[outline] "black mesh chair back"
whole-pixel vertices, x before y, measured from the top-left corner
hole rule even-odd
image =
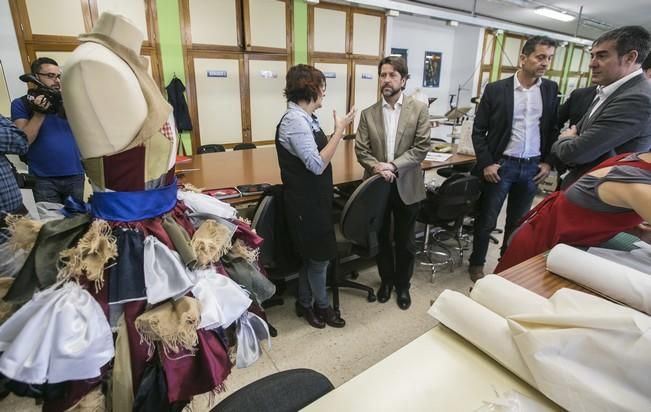
[[[303,408],[334,389],[334,387],[327,377],[315,371],[307,369],[295,369],[275,373],[260,379],[238,390],[224,399],[213,408],[210,412],[294,412]]]
[[[233,150],[246,150],[258,148],[257,147],[254,143],[241,143],[236,145],[233,148]]]
[[[475,207],[481,193],[481,186],[480,181],[477,177],[463,174],[456,174],[447,179],[436,191],[427,193],[427,198],[423,203],[420,215],[418,220],[428,223],[434,223],[454,221],[471,213]]]
[[[344,237],[354,245],[357,251],[363,251],[364,257],[371,257],[376,255],[378,250],[378,243],[377,236],[381,227],[387,204],[391,185],[379,175],[374,175],[359,185],[348,200],[342,212],[340,224],[340,230]]]
[[[301,258],[295,253],[294,248],[289,238],[282,206],[282,185],[275,185],[265,191],[255,210],[251,225],[265,241],[260,248],[260,262],[270,277],[281,278],[294,273],[300,268]]]
[[[225,152],[225,149],[223,145],[217,144],[207,144],[198,147],[197,152],[198,154],[211,153],[221,152]]]

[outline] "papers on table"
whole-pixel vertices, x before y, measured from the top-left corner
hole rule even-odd
[[[445,290],[427,312],[567,410],[591,411],[595,410],[624,411],[651,410],[651,381],[647,378],[651,366],[651,317],[632,309],[589,294],[569,289],[560,289],[549,299],[545,299],[498,276],[489,275],[476,283],[469,297],[450,290]]]
[[[452,154],[445,153],[429,152],[427,154],[425,159],[426,161],[443,162],[447,161],[451,156],[452,158]]]

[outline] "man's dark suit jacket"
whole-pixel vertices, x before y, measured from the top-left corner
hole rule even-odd
[[[481,175],[484,168],[499,161],[511,138],[514,104],[514,77],[505,79],[494,82],[487,85],[483,94],[474,120],[472,136],[477,162],[473,173]],[[558,137],[558,85],[554,82],[543,78],[540,87],[543,109],[542,116],[540,120],[541,152],[541,161],[552,162],[549,158],[551,147]]]
[[[562,129],[566,122],[569,120],[569,126],[576,125],[584,115],[594,99],[596,94],[597,86],[592,86],[590,87],[575,89],[564,103],[559,107],[559,129]]]
[[[596,110],[592,116],[587,112],[577,125],[578,137],[561,138],[554,144],[553,151],[560,161],[572,168],[569,175],[564,178],[562,187],[566,188],[583,174],[602,161],[619,153],[648,151],[651,147],[651,84],[642,73],[627,81],[611,94]]]

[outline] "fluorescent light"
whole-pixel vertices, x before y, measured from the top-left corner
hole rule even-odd
[[[535,13],[546,17],[565,22],[568,22],[573,20],[576,18],[572,15],[568,14],[564,12],[560,12],[546,7],[540,7],[535,9]]]

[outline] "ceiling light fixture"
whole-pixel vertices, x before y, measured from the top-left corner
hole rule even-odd
[[[539,7],[534,10],[536,14],[538,14],[550,18],[564,22],[568,22],[574,20],[575,18],[574,16],[567,13],[558,11],[545,7]]]

